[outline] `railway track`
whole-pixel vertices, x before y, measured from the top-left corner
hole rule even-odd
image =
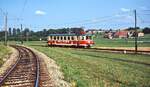
[[[42,62],[41,64],[39,59],[33,51],[27,48],[20,46],[11,46],[18,50],[19,54],[18,58],[15,64],[11,66],[11,68],[7,70],[4,74],[0,79],[0,87],[51,87],[50,84],[50,78],[47,76],[49,76],[47,71],[46,71],[45,67],[43,63]]]
[[[97,48],[95,47],[95,48],[84,48],[84,47],[70,47],[70,46],[54,46],[54,47],[62,47],[63,48],[81,49],[81,50],[94,50],[94,51],[114,52],[115,53],[135,54],[136,53],[136,54],[146,54],[146,55],[150,55],[150,51],[147,50],[147,51],[146,50],[138,50],[137,52],[135,52],[135,50],[130,50],[130,49],[117,49],[117,48],[114,49],[114,48]],[[47,45],[45,46],[45,45],[42,45],[42,47],[50,47],[48,46]],[[40,45],[41,46],[41,45]]]
[[[75,49],[88,50],[100,51],[107,52],[119,53],[132,54],[143,54],[150,55],[150,51],[138,50],[136,53],[135,50],[125,49],[118,49],[114,48],[116,49],[110,48],[91,48],[77,47],[63,46],[51,46],[53,47],[56,47],[60,48],[58,47],[65,48],[70,48]],[[40,45],[38,46],[46,47],[50,47],[50,46],[44,45]]]
[[[74,47],[72,47],[71,48],[76,49],[84,50],[88,50],[91,51],[89,50],[98,51],[108,52],[119,53],[132,54],[143,54],[150,55],[150,51],[138,50],[136,53],[135,50],[125,49],[120,49],[106,48],[88,48],[76,47],[78,48]],[[71,47],[64,47],[65,48],[69,48]]]
[[[137,50],[139,51],[135,52],[135,50],[123,49],[117,49],[109,48],[111,49],[103,48],[85,48],[87,49],[91,49],[99,51],[103,51],[112,52],[123,53],[127,54],[125,53],[133,54],[137,53],[138,54],[146,54],[150,55],[150,51]]]

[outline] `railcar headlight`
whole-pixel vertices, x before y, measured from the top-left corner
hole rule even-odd
[[[88,43],[90,43],[90,40],[88,40]]]

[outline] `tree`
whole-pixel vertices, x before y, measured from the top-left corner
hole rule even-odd
[[[28,41],[29,35],[29,28],[25,28],[23,32],[23,36],[25,37],[26,41]]]
[[[0,41],[3,40],[4,40],[5,32],[6,31],[0,31]]]
[[[50,29],[46,32],[48,32],[48,34],[55,34],[56,32],[56,30],[54,29]]]
[[[150,34],[150,28],[149,27],[145,27],[143,30],[143,33],[146,34]]]
[[[84,31],[84,29],[82,28],[71,28],[72,33],[74,33],[78,35],[82,34],[80,33]]]
[[[43,35],[43,37],[47,36],[47,30],[45,29],[43,29],[42,37]]]
[[[16,36],[16,30],[17,29],[13,28],[13,36]]]
[[[16,31],[17,35],[20,35],[21,32],[19,28],[17,28],[17,33]]]
[[[134,27],[130,27],[125,30],[130,30],[128,31],[132,30],[136,30],[135,29]],[[140,27],[136,27],[136,29],[140,29]]]
[[[12,34],[11,28],[9,28],[8,35],[9,36],[13,35]]]

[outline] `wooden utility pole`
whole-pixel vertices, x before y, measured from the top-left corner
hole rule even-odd
[[[26,41],[30,40],[28,39],[29,37],[29,32],[26,32]]]
[[[7,45],[7,11],[4,16],[5,25],[4,29],[5,27],[5,38],[4,45],[8,46]]]
[[[23,35],[22,24],[21,25],[21,44],[23,44]]]
[[[137,19],[136,14],[136,10],[134,10],[135,22],[135,52],[136,54],[138,50],[137,41],[138,37],[137,28]]]

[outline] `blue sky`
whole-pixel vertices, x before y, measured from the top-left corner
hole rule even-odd
[[[133,10],[136,9],[138,14],[138,26],[142,27],[149,26],[150,26],[150,4],[149,6],[150,1],[148,0],[0,0],[0,9],[1,9],[8,12],[8,23],[9,27],[18,27],[22,23],[24,27],[28,27],[35,31],[40,30],[44,28],[53,28],[74,27],[83,27],[86,29],[90,29],[95,28],[100,29],[98,28],[108,29],[112,28],[113,29],[123,28],[130,27],[134,26],[134,17]],[[2,12],[0,12],[0,27],[2,28],[4,24]],[[17,20],[18,18],[23,20]]]

